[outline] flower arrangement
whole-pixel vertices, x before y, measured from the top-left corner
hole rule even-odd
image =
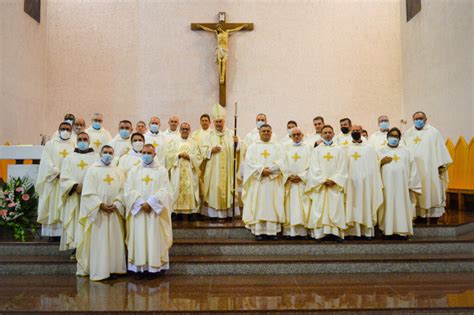
[[[37,227],[36,217],[37,219],[38,197],[31,179],[26,177],[22,178],[12,178],[6,183],[0,186],[0,226],[5,226],[13,228],[15,239],[25,241],[28,231],[34,233]]]

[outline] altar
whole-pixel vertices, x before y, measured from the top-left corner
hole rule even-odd
[[[15,160],[15,164],[7,164],[7,176],[6,180],[13,178],[22,177],[26,177],[30,178],[35,183],[38,172],[39,167],[39,163],[42,153],[44,146],[38,145],[20,145],[18,146],[0,146],[0,162],[8,160]]]

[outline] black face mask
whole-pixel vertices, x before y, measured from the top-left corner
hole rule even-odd
[[[359,141],[361,138],[361,133],[356,131],[353,131],[351,134],[352,139],[356,140],[354,141]]]
[[[341,127],[341,131],[343,134],[347,134],[349,132],[349,128],[347,127]]]

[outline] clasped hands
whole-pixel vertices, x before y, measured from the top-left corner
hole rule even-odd
[[[302,180],[299,176],[295,175],[290,175],[287,180],[288,182],[293,183],[298,183],[302,181]]]
[[[104,203],[102,203],[99,208],[100,210],[105,212],[109,214],[114,212],[118,210],[116,206],[114,204],[110,204],[108,205]]]
[[[188,153],[184,152],[180,153],[178,156],[178,158],[181,158],[189,161],[190,159],[190,157]]]

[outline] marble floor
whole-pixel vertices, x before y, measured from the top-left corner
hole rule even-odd
[[[2,276],[0,282],[0,313],[41,311],[46,312],[99,311],[106,312],[153,311],[184,312],[211,311],[260,311],[275,312],[280,311],[293,312],[297,310],[304,311],[333,311],[338,310],[372,312],[372,311],[393,312],[415,312],[422,311],[426,313],[456,311],[474,313],[474,273],[416,273],[414,274],[373,274],[303,275],[263,276],[256,275],[236,276],[175,276],[165,275],[152,280],[135,280],[133,276],[126,276],[118,279],[101,282],[95,282],[73,276]]]

